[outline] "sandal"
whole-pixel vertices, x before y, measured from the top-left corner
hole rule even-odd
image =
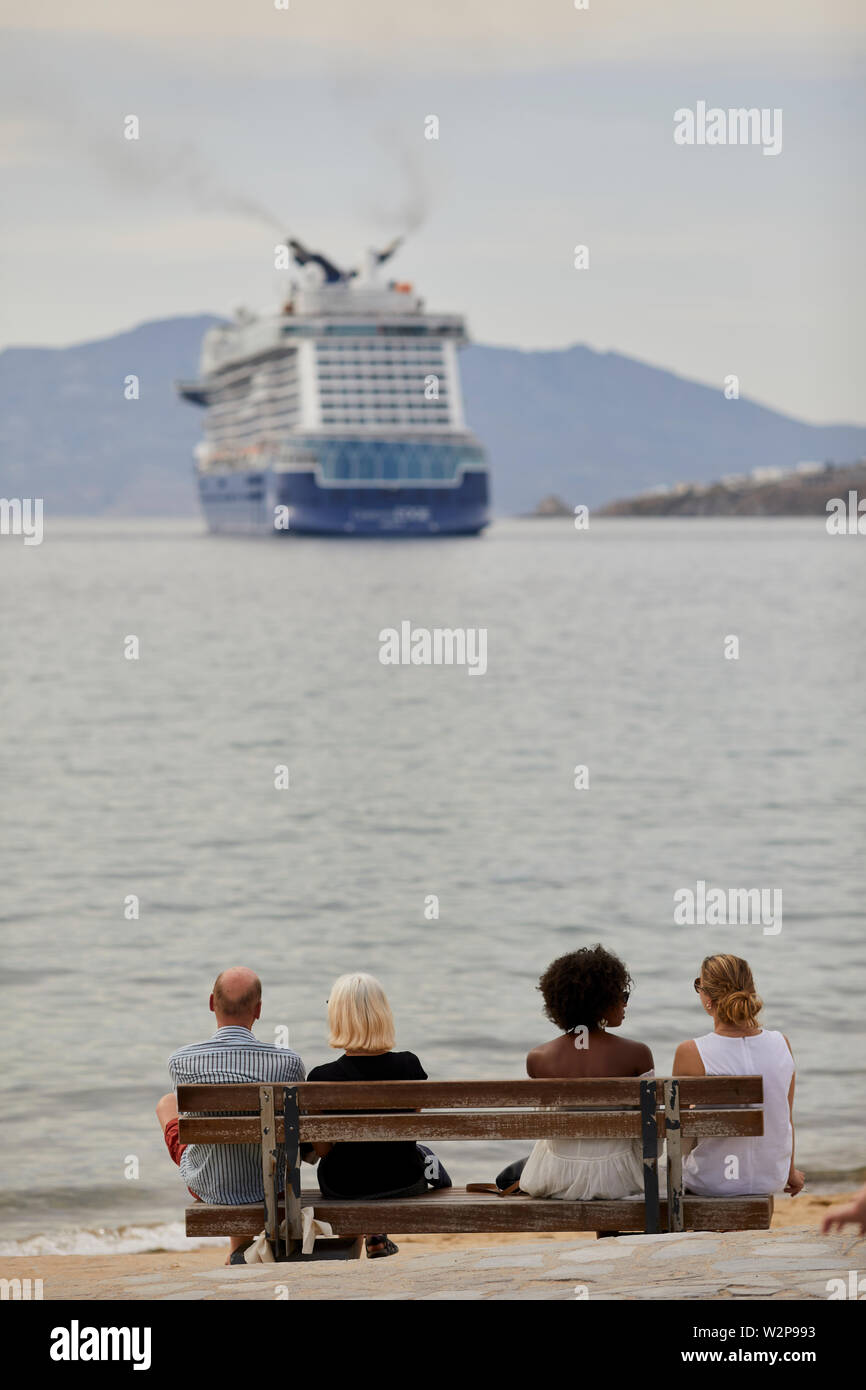
[[[385,1257],[398,1253],[399,1247],[385,1235],[366,1236],[365,1246],[368,1259]]]
[[[253,1239],[247,1242],[247,1243],[231,1252],[228,1262],[229,1265],[243,1265],[246,1263],[245,1258],[246,1251],[250,1249],[254,1243]]]

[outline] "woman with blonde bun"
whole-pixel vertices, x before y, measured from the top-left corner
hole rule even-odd
[[[701,1195],[772,1194],[782,1189],[794,1197],[804,1186],[805,1177],[794,1165],[794,1136],[792,1116],[795,1079],[794,1060],[788,1039],[780,1032],[762,1028],[757,1019],[762,1007],[748,963],[736,955],[722,954],[705,957],[694,987],[707,1014],[713,1019],[713,1031],[677,1046],[673,1068],[675,1076],[732,1075],[761,1075],[763,1079],[764,1136],[699,1140],[682,1162],[685,1190]]]

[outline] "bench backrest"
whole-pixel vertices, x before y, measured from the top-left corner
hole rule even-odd
[[[659,1138],[666,1136],[665,1085],[672,1078],[657,1078],[644,1084],[636,1077],[580,1080],[307,1082],[287,1087],[274,1082],[272,1091],[278,1143],[284,1143],[283,1116],[286,1089],[296,1092],[301,1142],[417,1140],[498,1140],[552,1138],[643,1137],[641,1087],[653,1092],[655,1120]],[[762,1076],[719,1076],[678,1078],[681,1133],[685,1138],[755,1136],[763,1134],[763,1111],[752,1107],[763,1103]],[[260,1143],[260,1083],[184,1084],[178,1088],[180,1142],[209,1144]]]

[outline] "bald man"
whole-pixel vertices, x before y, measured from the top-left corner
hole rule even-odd
[[[208,1004],[216,1018],[217,1032],[205,1041],[181,1047],[169,1057],[168,1067],[175,1091],[179,1084],[251,1082],[291,1083],[306,1079],[301,1057],[292,1050],[259,1041],[251,1030],[261,1013],[262,991],[259,976],[245,967],[228,968],[217,977]],[[212,1204],[262,1203],[264,1199],[261,1166],[261,1150],[258,1144],[230,1145],[180,1144],[178,1137],[178,1112],[175,1092],[161,1097],[156,1110],[169,1152],[193,1196]],[[251,1243],[244,1237],[231,1238],[232,1251]]]

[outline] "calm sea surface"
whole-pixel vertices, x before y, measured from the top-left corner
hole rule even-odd
[[[833,1183],[866,1163],[864,1111],[866,645],[863,638],[865,540],[832,536],[816,521],[593,521],[586,533],[565,522],[500,522],[483,540],[362,542],[209,538],[195,523],[50,522],[41,548],[0,539],[2,706],[2,946],[4,997],[3,1236],[178,1220],[186,1196],[152,1115],[175,1046],[211,1035],[208,990],[221,967],[247,963],[264,977],[263,1039],[283,1025],[309,1067],[328,1059],[324,1003],[336,974],[364,968],[384,980],[398,1020],[398,1047],[416,1050],[433,1078],[519,1077],[527,1048],[553,1035],[534,985],[552,956],[599,940],[625,957],[636,982],[624,1032],[651,1045],[658,1070],[669,1071],[676,1042],[707,1029],[691,984],[704,954],[721,950],[747,955],[765,1004],[764,1024],[787,1032],[797,1057],[797,1155],[808,1176]],[[465,668],[382,666],[377,634],[406,620],[423,627],[486,627],[488,673],[470,677]],[[674,925],[673,893],[700,880],[712,886],[782,890],[783,929]],[[439,1146],[457,1180],[490,1178],[513,1147]],[[140,660],[124,660],[124,638],[138,636]],[[574,789],[575,765],[589,767],[589,790]],[[275,766],[289,767],[289,790],[274,789]],[[439,896],[439,921],[425,920],[425,898]],[[739,637],[739,660],[723,658],[728,635]],[[124,901],[139,897],[139,920],[125,920]]]

